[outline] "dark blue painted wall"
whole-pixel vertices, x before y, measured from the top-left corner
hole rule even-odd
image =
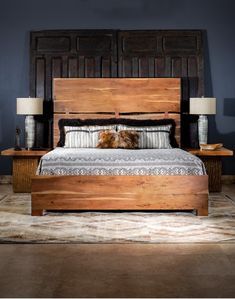
[[[235,0],[120,0],[43,0],[39,1],[31,0],[0,0],[0,150],[14,145],[14,132],[16,124],[24,128],[24,120],[22,116],[16,116],[15,109],[16,97],[29,95],[29,32],[33,30],[54,29],[205,29],[207,33],[206,58],[206,96],[215,96],[217,100],[217,116],[210,118],[209,137],[209,142],[223,142],[227,147],[235,149],[235,19],[234,15],[235,7]],[[0,174],[9,174],[11,170],[10,158],[0,156]],[[235,174],[235,157],[224,160],[224,174]]]

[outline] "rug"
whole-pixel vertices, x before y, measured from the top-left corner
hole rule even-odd
[[[0,242],[3,243],[130,243],[134,242],[145,243],[196,243],[235,242],[235,203],[229,197],[224,194],[215,193],[209,197],[209,217],[196,216],[192,213],[182,212],[175,213],[157,212],[75,212],[71,213],[67,212],[62,213],[54,212],[48,212],[44,217],[34,217],[30,216],[30,194],[15,194],[5,195],[0,197]]]

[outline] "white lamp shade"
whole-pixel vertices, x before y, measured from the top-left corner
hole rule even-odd
[[[28,97],[30,98],[17,98],[16,113],[20,115],[38,115],[43,114],[43,98],[34,98]]]
[[[203,98],[190,98],[190,114],[203,115],[216,114],[216,98],[207,98],[201,97]]]

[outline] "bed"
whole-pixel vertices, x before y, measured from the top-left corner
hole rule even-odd
[[[87,79],[54,79],[53,86],[54,112],[54,145],[55,149],[44,156],[40,163],[38,173],[32,180],[32,216],[40,216],[46,210],[195,210],[198,215],[204,216],[208,215],[208,178],[199,159],[180,149],[159,150],[91,149],[68,149],[56,147],[60,136],[58,121],[62,119],[108,119],[115,118],[119,120],[124,119],[172,119],[176,122],[175,135],[176,140],[180,145],[180,117],[181,83],[179,78],[143,78],[139,79],[127,78],[91,78]],[[106,164],[104,168],[104,155]],[[57,165],[60,160],[60,167]],[[80,168],[76,166],[77,162]]]

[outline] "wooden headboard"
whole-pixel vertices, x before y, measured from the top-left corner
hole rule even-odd
[[[86,118],[111,118],[115,117],[141,119],[154,119],[171,118],[175,120],[176,124],[176,140],[180,145],[180,119],[181,87],[181,80],[178,78],[86,78],[62,79],[53,79],[54,118],[54,124],[53,129],[54,135],[53,142],[55,147],[59,139],[58,121],[62,118],[72,119],[77,118],[85,119]]]

